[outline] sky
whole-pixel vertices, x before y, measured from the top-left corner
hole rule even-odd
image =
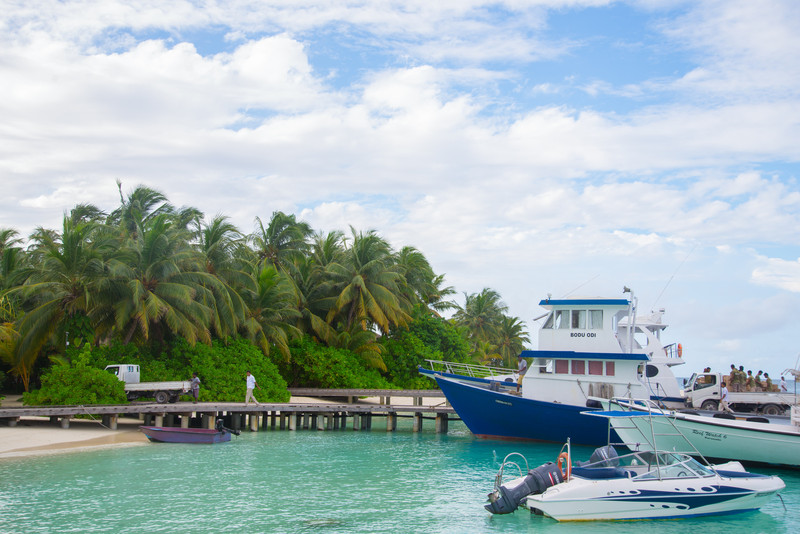
[[[275,210],[292,213],[318,231],[374,230],[396,247],[415,246],[457,292],[456,301],[488,287],[499,292],[512,315],[525,322],[535,348],[542,299],[584,296],[623,297],[623,286],[633,289],[640,313],[665,308],[664,342],[681,342],[686,365],[675,373],[684,377],[707,366],[723,371],[732,363],[775,375],[796,365],[800,351],[800,32],[800,2],[733,0],[584,0],[232,1],[0,0],[0,228],[14,228],[27,237],[37,226],[59,229],[64,213],[82,202],[110,211],[119,205],[118,179],[127,193],[140,184],[160,190],[175,205],[197,207],[209,218],[223,213],[244,233],[253,232],[255,216],[267,220]]]

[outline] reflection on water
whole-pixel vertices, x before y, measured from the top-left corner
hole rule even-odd
[[[359,533],[368,532],[470,533],[475,532],[587,532],[585,524],[563,524],[522,511],[508,516],[492,516],[482,508],[502,458],[513,450],[524,454],[532,467],[555,460],[562,445],[477,440],[459,423],[451,423],[449,434],[440,437],[427,428],[420,434],[410,432],[411,421],[401,420],[397,432],[382,432],[382,421],[376,420],[371,431],[271,431],[243,434],[227,444],[205,445],[151,444],[139,447],[73,453],[26,459],[11,459],[0,462],[0,531],[11,533],[52,532],[158,532],[198,531]],[[710,518],[669,521],[591,523],[590,532],[641,532],[644,524],[648,534],[682,533],[689,529],[710,532],[795,532],[800,526],[795,513],[785,511],[779,499],[774,499],[760,512]],[[788,485],[782,495],[787,509],[796,511],[800,503],[800,476],[794,471],[777,471]],[[587,459],[592,449],[573,447],[573,457]]]

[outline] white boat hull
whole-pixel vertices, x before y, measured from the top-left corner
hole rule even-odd
[[[701,454],[707,458],[736,460],[740,461],[793,466],[800,466],[800,429],[790,424],[768,423],[761,423],[742,420],[731,420],[685,414],[678,414],[674,416],[654,417],[651,422],[659,435],[659,447],[668,450],[685,449],[687,440]],[[639,434],[633,432],[629,429],[614,427],[624,443],[636,443],[635,436]],[[647,420],[633,419],[636,424],[650,424]],[[673,434],[676,427],[686,438]]]
[[[523,503],[526,508],[561,521],[661,519],[744,512],[760,508],[772,496],[786,486],[778,477],[753,475],[748,477],[689,479],[684,483],[679,477],[668,482],[656,480],[647,481],[630,479],[592,480],[574,477],[569,481],[549,488],[542,494],[528,496]]]

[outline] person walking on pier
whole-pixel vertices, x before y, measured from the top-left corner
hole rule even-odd
[[[728,396],[729,392],[726,386],[726,382],[723,381],[721,384],[721,390],[719,406],[719,410],[729,413],[734,413],[728,405]]]
[[[199,398],[199,391],[201,382],[196,372],[194,372],[193,377],[191,381],[191,392],[194,399],[193,403],[197,403]]]
[[[246,378],[247,390],[245,403],[248,405],[251,399],[257,406],[259,403],[256,399],[253,394],[253,390],[256,388],[260,389],[254,376],[248,370],[246,373]]]

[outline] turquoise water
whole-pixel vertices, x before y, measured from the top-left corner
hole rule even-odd
[[[383,420],[375,419],[372,431],[279,431],[245,432],[230,443],[213,445],[155,444],[0,461],[0,533],[64,532],[210,532],[215,531],[313,533],[555,533],[588,532],[629,533],[797,532],[800,528],[800,472],[754,468],[755,472],[778,473],[788,485],[782,494],[787,511],[777,497],[759,512],[698,519],[623,522],[561,523],[520,510],[508,516],[492,516],[482,508],[502,458],[513,450],[525,454],[532,467],[556,458],[561,446],[475,439],[461,424],[451,422],[449,434],[440,436],[429,430],[413,434],[408,420],[401,420],[398,432],[386,433]],[[588,458],[591,448],[572,448],[575,458]]]

